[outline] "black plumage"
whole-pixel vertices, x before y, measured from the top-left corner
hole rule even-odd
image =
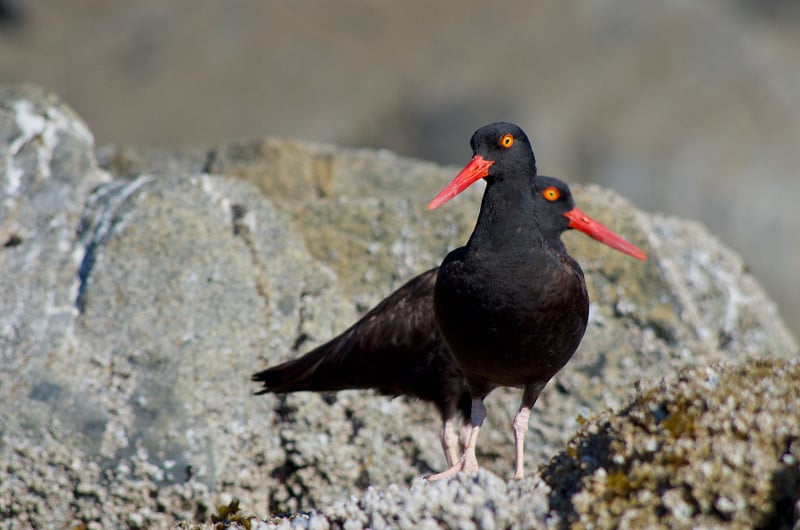
[[[254,374],[252,379],[264,386],[257,394],[308,391],[322,392],[349,389],[371,389],[389,396],[407,396],[431,403],[437,408],[442,420],[442,444],[449,466],[459,458],[458,439],[454,427],[455,413],[460,412],[465,421],[470,421],[471,401],[463,374],[456,364],[439,332],[434,315],[433,297],[438,267],[421,274],[403,285],[363,316],[359,321],[339,335],[302,356]],[[535,180],[537,192],[530,186],[539,209],[541,232],[548,244],[556,251],[567,255],[559,236],[570,228],[571,220],[567,215],[586,217],[575,206],[569,187],[561,180],[540,175]],[[619,238],[620,243],[605,241],[621,251],[632,253],[625,245],[636,248]]]

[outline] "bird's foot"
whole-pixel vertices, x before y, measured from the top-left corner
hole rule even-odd
[[[460,472],[471,473],[478,472],[479,468],[474,451],[467,450],[455,464],[448,469],[442,472],[424,477],[427,482],[433,482],[442,479],[451,477]]]

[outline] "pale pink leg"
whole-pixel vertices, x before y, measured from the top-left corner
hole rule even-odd
[[[465,449],[468,443],[472,426],[470,418],[464,418],[460,431],[459,436],[460,449],[462,453]]]
[[[441,433],[441,442],[448,466],[453,466],[458,461],[459,457],[458,447],[459,441],[459,437],[457,436],[453,427],[453,419],[451,418],[443,422]]]
[[[450,477],[459,472],[473,473],[479,469],[475,452],[478,434],[481,427],[486,416],[486,411],[481,399],[472,399],[472,412],[471,417],[472,425],[467,444],[461,457],[457,462],[448,469],[440,473],[425,478],[430,482]]]
[[[521,406],[514,418],[513,423],[515,438],[515,469],[514,478],[518,480],[523,478],[524,474],[524,460],[523,456],[524,450],[524,438],[528,428],[530,409],[524,406]]]
[[[519,480],[524,477],[524,460],[523,456],[524,450],[524,439],[527,432],[530,412],[546,383],[538,383],[540,384],[526,386],[523,392],[522,403],[513,421],[515,444],[515,466],[514,479]]]

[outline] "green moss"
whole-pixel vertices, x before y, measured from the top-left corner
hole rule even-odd
[[[618,496],[626,497],[633,491],[634,487],[627,473],[623,470],[618,470],[607,473],[606,484],[609,491],[615,495]]]
[[[221,530],[228,527],[233,523],[239,523],[247,530],[251,529],[250,520],[253,516],[244,516],[240,514],[239,499],[234,499],[227,505],[221,505],[218,509],[218,513],[211,516],[211,520],[214,525],[214,528]]]
[[[566,451],[569,458],[574,459],[577,457],[577,450],[574,445],[570,444],[569,446],[568,444]]]
[[[685,435],[688,436],[692,434],[695,430],[695,418],[685,411],[676,411],[663,420],[662,425],[674,438],[679,438]]]

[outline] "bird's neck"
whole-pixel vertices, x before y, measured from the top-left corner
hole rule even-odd
[[[548,229],[542,228],[543,237],[550,249],[558,254],[567,255],[569,254],[561,238],[563,231],[552,229]]]
[[[542,248],[543,240],[539,225],[539,219],[532,194],[530,182],[525,182],[520,179],[508,179],[503,181],[489,182],[485,190],[477,223],[469,242],[468,246],[474,249],[498,251],[525,252],[531,249]]]

